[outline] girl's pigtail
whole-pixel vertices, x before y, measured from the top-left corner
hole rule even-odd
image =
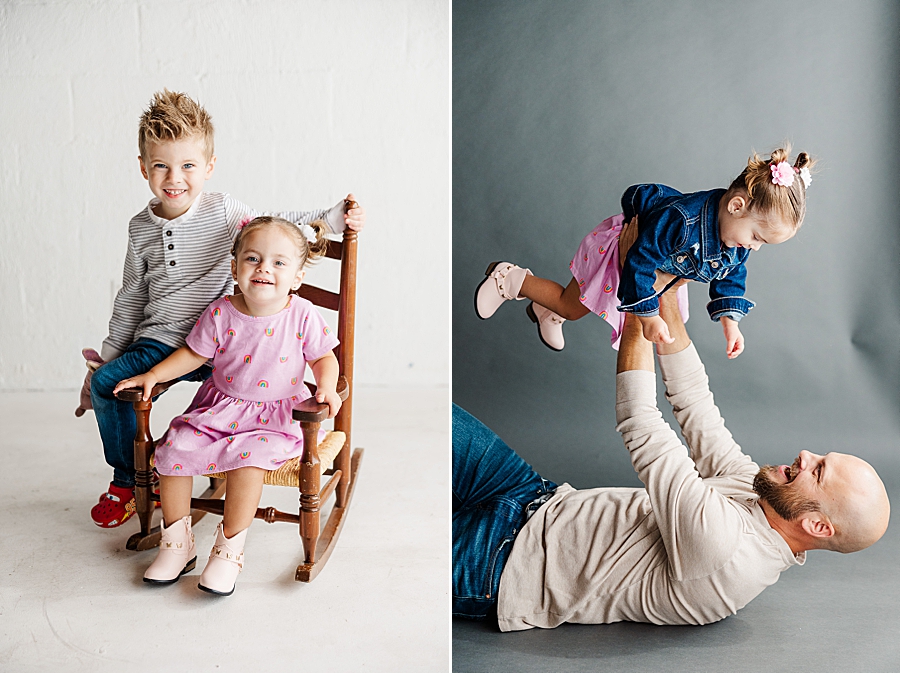
[[[307,262],[312,262],[322,257],[326,254],[329,242],[326,236],[328,229],[327,225],[324,220],[315,220],[308,225],[315,231],[315,240],[307,240],[308,248],[308,253]]]

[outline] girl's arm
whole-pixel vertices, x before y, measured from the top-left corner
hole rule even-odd
[[[317,386],[316,400],[320,403],[326,403],[329,407],[329,418],[334,417],[340,409],[342,403],[336,391],[336,387],[339,374],[339,367],[338,362],[333,352],[329,351],[326,355],[308,363],[313,373]]]
[[[114,394],[124,389],[131,388],[143,388],[142,400],[146,401],[150,398],[152,389],[157,383],[169,381],[191,372],[206,362],[208,358],[197,354],[187,346],[183,346],[145,373],[119,382],[113,391]]]

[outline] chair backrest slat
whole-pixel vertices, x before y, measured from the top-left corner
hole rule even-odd
[[[339,311],[341,295],[315,286],[307,285],[302,285],[296,293],[301,297],[310,301],[317,306],[336,311]]]

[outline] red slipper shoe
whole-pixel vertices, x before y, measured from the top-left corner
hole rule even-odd
[[[122,488],[110,483],[107,492],[101,495],[98,504],[91,509],[91,517],[95,524],[103,528],[113,528],[121,525],[135,513],[136,508],[133,488]]]

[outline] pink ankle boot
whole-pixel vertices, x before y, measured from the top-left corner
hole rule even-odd
[[[244,543],[249,527],[229,538],[225,538],[223,522],[219,522],[217,530],[216,540],[210,554],[209,560],[200,578],[198,588],[206,592],[224,596],[228,596],[233,593],[237,577],[242,569]]]
[[[501,304],[509,300],[518,300],[525,299],[518,294],[527,275],[533,275],[531,271],[517,266],[511,263],[498,261],[490,264],[485,273],[486,277],[477,287],[475,295],[475,310],[479,318],[484,319],[490,318]]]
[[[538,325],[538,332],[541,342],[549,348],[555,351],[561,351],[564,347],[565,343],[562,330],[562,325],[566,320],[549,309],[533,302],[527,307],[526,311],[530,319]]]
[[[157,557],[144,573],[143,581],[154,584],[170,584],[175,582],[184,574],[194,569],[196,564],[194,538],[191,528],[191,516],[186,516],[167,527],[161,522],[161,540]]]

